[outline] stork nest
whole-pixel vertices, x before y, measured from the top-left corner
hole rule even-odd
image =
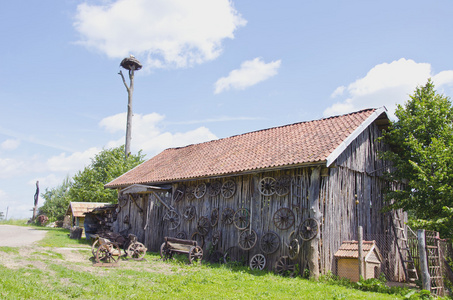
[[[135,57],[131,56],[132,57],[125,58],[121,61],[120,66],[128,70],[140,70],[142,67],[142,65]]]

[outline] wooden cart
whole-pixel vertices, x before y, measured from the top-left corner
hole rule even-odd
[[[179,239],[171,237],[165,237],[165,241],[161,246],[161,251],[160,251],[162,259],[164,260],[168,259],[172,257],[174,253],[187,254],[189,259],[189,263],[192,263],[193,261],[197,261],[201,263],[203,256],[203,252],[202,248],[198,245],[196,241],[190,240]]]

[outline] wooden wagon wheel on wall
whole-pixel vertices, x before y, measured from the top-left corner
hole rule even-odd
[[[264,255],[262,254],[255,254],[251,259],[249,265],[251,270],[262,270],[265,268],[266,264],[266,259]]]
[[[199,246],[203,248],[204,244],[204,235],[203,235],[199,232],[194,232],[191,236],[191,240],[196,241]]]
[[[207,188],[205,183],[200,183],[202,184],[198,184],[194,189],[194,196],[198,199],[200,199],[205,195]]]
[[[278,235],[276,233],[272,232],[268,232],[262,236],[260,240],[260,249],[266,254],[271,254],[277,251],[280,246],[280,239]]]
[[[186,200],[190,201],[194,199],[195,199],[195,193],[194,195],[195,189],[195,187],[193,186],[188,186],[185,191],[185,196]]]
[[[185,191],[186,189],[184,185],[181,185],[177,187],[172,196],[172,198],[175,203],[181,201],[183,198],[184,200]]]
[[[288,208],[281,208],[275,212],[273,218],[274,225],[279,229],[284,230],[288,229],[289,228],[293,225],[295,220],[295,216],[292,210]]]
[[[203,216],[198,220],[197,224],[197,228],[198,232],[205,236],[209,232],[210,226],[210,222],[208,218]]]
[[[283,175],[276,179],[275,186],[275,191],[278,196],[284,196],[288,194],[289,194],[290,191],[291,177],[287,176],[288,175]]]
[[[249,250],[253,248],[256,244],[257,240],[257,235],[255,231],[253,230],[247,230],[249,229],[245,230],[240,233],[238,243],[240,248],[244,250]]]
[[[185,220],[189,221],[195,218],[196,216],[196,210],[195,206],[191,205],[187,205],[189,206],[186,206],[183,216]]]
[[[223,225],[230,225],[233,223],[233,219],[235,212],[233,209],[229,208],[225,208],[222,212],[221,221]]]
[[[217,225],[219,218],[219,210],[220,209],[216,208],[212,210],[210,217],[211,220],[210,221],[211,226],[213,227]]]
[[[178,213],[174,210],[171,210],[166,212],[163,218],[164,221],[168,221],[170,225],[168,229],[173,230],[177,228],[180,224],[180,217]]]
[[[298,255],[300,251],[300,247],[298,239],[292,239],[289,244],[288,247],[289,258],[292,260],[294,260]]]
[[[259,191],[262,195],[266,196],[270,196],[274,194],[277,191],[275,190],[276,184],[276,180],[272,177],[265,177],[261,179],[259,183]]]
[[[250,214],[247,208],[242,208],[238,210],[234,213],[233,220],[234,225],[237,229],[242,230],[246,228],[250,225]]]
[[[207,192],[209,196],[214,197],[219,195],[221,191],[222,183],[219,181],[214,181],[210,183],[208,187]]]
[[[212,245],[215,246],[220,242],[221,238],[221,231],[219,230],[217,230],[213,232],[212,237]]]
[[[221,189],[221,193],[224,198],[230,198],[235,194],[236,188],[236,183],[232,180],[226,180],[222,185]]]
[[[181,231],[177,233],[175,237],[179,239],[187,239],[187,235],[186,232],[182,231]]]
[[[312,239],[317,236],[319,229],[319,224],[317,220],[313,218],[309,218],[307,219],[306,219],[300,224],[299,229],[299,235],[304,241],[308,241]]]
[[[294,276],[295,269],[295,265],[293,264],[288,256],[283,256],[278,260],[277,260],[274,267],[274,271],[278,274],[282,276]]]

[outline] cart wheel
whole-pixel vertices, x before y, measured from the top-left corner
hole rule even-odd
[[[127,255],[133,259],[137,260],[141,259],[145,256],[147,249],[143,244],[139,242],[135,242],[135,243],[130,244],[126,251]]]
[[[263,254],[255,254],[251,259],[249,265],[252,270],[257,270],[255,269],[262,270],[263,270],[266,264],[266,260]]]
[[[278,274],[282,276],[294,276],[295,269],[295,265],[293,264],[288,256],[282,256],[275,264],[275,266],[274,271]]]
[[[300,249],[300,247],[298,239],[293,239],[288,246],[288,250],[290,259],[293,260],[298,256]]]
[[[319,228],[319,224],[317,220],[313,218],[310,218],[306,219],[300,224],[299,229],[299,234],[301,238],[305,241],[308,241],[312,239],[317,236]]]
[[[249,231],[247,228],[246,230],[242,231],[239,236],[239,240],[238,243],[241,249],[245,250],[249,250],[253,248],[255,245],[257,241],[257,235],[255,231],[253,230]]]
[[[276,233],[272,232],[267,232],[261,237],[260,242],[260,249],[266,254],[271,254],[277,251],[280,246],[280,239],[278,235]]]
[[[201,247],[199,246],[192,246],[189,251],[189,263],[191,263],[194,261],[201,263],[201,262],[203,255],[203,251]]]
[[[99,246],[99,240],[97,239],[93,242],[92,247],[91,251],[92,250],[93,257],[96,258],[96,254]]]
[[[96,253],[96,262],[99,263],[101,262],[106,263],[116,263],[118,262],[121,255],[121,251],[117,244],[115,243],[110,242],[99,246],[99,247]]]
[[[160,253],[161,257],[164,261],[171,258],[171,253],[170,248],[165,242],[161,245],[160,249]]]

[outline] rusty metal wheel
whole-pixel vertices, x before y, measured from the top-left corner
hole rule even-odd
[[[184,197],[186,188],[184,185],[181,185],[177,187],[172,196],[172,198],[175,203],[180,201],[185,198]]]
[[[200,199],[205,195],[207,188],[205,183],[200,183],[202,184],[198,184],[194,189],[194,196],[198,199]]]
[[[284,196],[288,194],[289,194],[290,191],[291,177],[290,177],[286,175],[283,175],[276,179],[275,187],[275,191],[278,196]]]
[[[234,225],[237,229],[242,230],[246,228],[250,225],[250,215],[249,211],[245,208],[242,208],[238,210],[234,213],[233,220]]]
[[[288,248],[289,258],[292,260],[296,259],[300,251],[300,247],[298,239],[293,239],[292,241],[291,239],[289,246],[288,244]]]
[[[215,246],[220,242],[221,238],[221,231],[219,230],[217,230],[213,232],[212,237],[212,245]]]
[[[213,227],[217,225],[219,218],[219,210],[220,209],[216,208],[212,210],[210,217],[211,220],[210,221],[211,226]]]
[[[278,229],[285,230],[289,228],[294,224],[295,220],[295,216],[292,210],[288,208],[280,208],[280,209],[276,211],[273,217],[273,220],[274,224]]]
[[[207,190],[208,195],[212,197],[218,196],[221,192],[222,183],[219,181],[214,181],[210,183]]]
[[[226,180],[222,185],[221,189],[221,193],[224,198],[230,198],[235,194],[236,188],[236,183],[232,180]]]
[[[233,223],[233,219],[235,212],[234,210],[230,208],[227,208],[222,211],[221,221],[223,225],[230,225]]]
[[[266,254],[271,254],[277,251],[280,246],[280,239],[278,235],[276,233],[272,232],[267,232],[261,237],[260,242],[260,249]]]
[[[187,235],[186,232],[182,231],[181,231],[177,233],[175,237],[179,239],[187,239]]]
[[[108,242],[101,245],[98,248],[95,259],[97,263],[116,263],[118,262],[121,255],[121,251],[117,243]]]
[[[259,183],[259,191],[262,195],[266,196],[270,196],[274,194],[276,191],[276,180],[272,177],[265,177],[261,179]]]
[[[205,236],[209,232],[210,226],[210,222],[208,218],[203,216],[204,217],[200,217],[197,223],[197,229],[201,234]]]
[[[186,200],[190,201],[194,199],[195,199],[195,193],[194,195],[195,189],[195,187],[193,186],[188,186],[185,191],[185,196]]]
[[[253,230],[247,230],[249,229],[245,230],[240,233],[238,243],[240,248],[244,250],[249,250],[253,248],[256,244],[258,238],[256,232]]]
[[[204,235],[202,235],[202,234],[198,232],[194,232],[191,236],[191,240],[196,241],[198,246],[202,247],[203,249],[204,243]]]
[[[295,272],[295,265],[293,264],[288,256],[283,256],[278,260],[277,260],[274,267],[274,271],[278,274],[282,276],[288,276],[293,277]]]
[[[203,251],[201,247],[199,246],[192,246],[189,251],[189,263],[196,262],[197,262],[201,263],[203,256]]]
[[[187,205],[189,206],[186,206],[183,216],[185,220],[189,221],[195,218],[196,216],[196,210],[195,206],[191,205]]]
[[[317,236],[319,229],[319,224],[317,220],[313,218],[309,218],[307,219],[306,219],[300,224],[299,229],[299,237],[305,241],[308,241],[312,239]]]
[[[126,251],[128,257],[130,257],[135,260],[138,260],[143,259],[146,253],[147,249],[143,244],[139,242],[135,242],[135,243],[130,244]]]
[[[251,270],[262,270],[265,268],[266,264],[266,259],[264,255],[262,254],[255,254],[251,259],[249,265]]]
[[[170,210],[165,213],[163,220],[169,222],[169,229],[172,230],[176,229],[180,224],[180,217],[178,213],[174,210]]]

